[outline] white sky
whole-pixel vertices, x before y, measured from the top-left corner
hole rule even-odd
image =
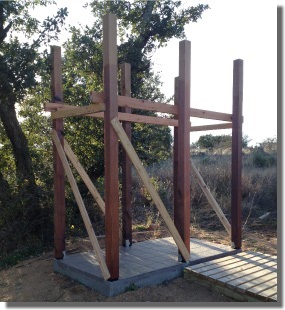
[[[204,12],[201,19],[196,23],[192,23],[185,27],[187,39],[191,41],[191,107],[228,113],[232,113],[232,80],[233,60],[240,58],[244,60],[244,89],[243,112],[244,118],[243,133],[248,135],[253,144],[277,136],[277,17],[277,2],[273,0],[246,1],[242,0],[237,1],[233,0],[183,0],[185,5],[195,5],[199,3],[209,4],[211,9]],[[154,55],[152,60],[155,64],[155,70],[160,72],[164,85],[162,90],[168,97],[173,94],[174,77],[178,75],[178,46],[179,40],[172,39],[166,48],[158,50]],[[81,7],[86,1],[57,0],[59,7],[67,6],[69,13],[67,24],[87,23],[92,21],[91,13]],[[191,142],[196,141],[201,134],[231,134],[230,130],[191,133]],[[217,121],[204,120],[191,118],[192,125],[217,123]],[[47,14],[52,15],[54,10],[42,10],[36,13],[38,18],[44,18]],[[54,44],[61,45],[66,39],[66,33],[61,36],[61,41]]]

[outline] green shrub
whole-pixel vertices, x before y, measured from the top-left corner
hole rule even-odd
[[[262,168],[267,167],[276,166],[277,162],[277,158],[276,155],[265,152],[263,148],[262,147],[259,147],[255,148],[252,154],[252,160],[254,167]]]

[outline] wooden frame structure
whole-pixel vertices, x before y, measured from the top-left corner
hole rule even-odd
[[[45,103],[45,110],[50,112],[53,123],[52,137],[53,141],[54,171],[54,196],[55,218],[54,236],[55,244],[55,258],[60,259],[64,258],[65,244],[64,234],[65,230],[64,170],[70,183],[103,275],[105,280],[113,281],[119,279],[119,193],[118,146],[119,140],[123,147],[122,177],[122,245],[126,246],[126,242],[132,243],[131,188],[131,163],[134,166],[150,194],[178,247],[178,259],[187,262],[190,256],[190,168],[206,196],[231,238],[232,247],[237,249],[241,248],[241,190],[242,112],[242,92],[243,60],[234,60],[233,85],[233,114],[195,109],[190,107],[190,92],[191,42],[186,40],[179,42],[179,76],[175,78],[175,88],[174,105],[153,102],[148,100],[131,98],[131,69],[129,64],[121,64],[121,95],[117,95],[117,43],[116,16],[108,13],[103,19],[103,45],[104,89],[103,93],[91,92],[90,97],[91,104],[87,106],[77,106],[65,105],[63,101],[60,47],[52,46],[51,51],[52,66],[51,89],[52,103]],[[202,178],[190,159],[190,131],[232,128],[232,184],[231,225],[227,220]],[[131,143],[131,122],[138,122],[169,126],[174,126],[174,220],[173,222],[135,151]],[[105,203],[63,136],[63,117],[84,116],[104,119],[105,196]],[[105,258],[101,250],[68,162],[68,158],[80,175],[104,214],[106,239]],[[154,117],[132,114],[132,109],[141,109],[173,114],[173,118]],[[189,117],[195,117],[219,120],[224,122],[218,124],[202,126],[191,126]]]

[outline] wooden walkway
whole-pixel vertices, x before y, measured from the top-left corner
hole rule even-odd
[[[242,301],[277,301],[277,257],[261,253],[249,251],[245,251],[236,254],[191,266],[184,268],[184,279],[193,279],[211,287],[235,299]]]

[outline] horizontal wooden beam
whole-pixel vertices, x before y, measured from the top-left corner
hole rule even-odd
[[[46,112],[50,112],[57,111],[58,108],[65,108],[65,106],[63,102],[59,102],[53,103],[49,102],[45,102],[44,105],[44,109]]]
[[[121,121],[150,124],[160,125],[169,126],[178,126],[178,122],[177,120],[159,117],[140,115],[135,114],[125,113],[118,112],[118,119]],[[97,118],[103,118],[104,116],[104,112],[98,112],[100,113],[86,115],[86,116]]]
[[[193,126],[190,131],[200,131],[207,130],[224,129],[231,128],[231,119],[232,115],[224,113],[194,109],[190,108],[190,117],[192,113],[194,117],[205,118],[226,121],[229,123],[198,126]],[[118,113],[118,117],[120,121],[138,122],[141,123],[153,124],[178,127],[178,120],[167,118],[140,115],[134,114],[122,113]],[[79,108],[85,108],[90,106],[79,107],[58,103],[50,103],[48,102],[44,104],[45,110],[46,111],[52,112],[57,111],[71,110]],[[104,118],[104,112],[96,112],[98,113],[91,112],[88,114],[85,112],[81,114],[91,117],[100,118]],[[103,104],[101,101],[96,104]],[[129,98],[133,100],[135,98]]]
[[[232,128],[232,123],[219,123],[221,124],[204,125],[198,126],[194,126],[190,127],[190,132],[202,131],[213,130],[225,129]]]
[[[87,106],[83,106],[77,107],[79,106],[74,106],[74,108],[70,108],[64,109],[66,108],[61,108],[54,112],[51,112],[51,115],[52,119],[56,119],[61,118],[75,116],[80,116],[94,113],[104,111],[105,109],[105,104],[103,103],[95,103],[97,104],[92,104]]]
[[[230,122],[232,121],[232,114],[223,113],[219,112],[204,110],[192,108],[190,108],[190,117],[194,117],[208,119],[218,120]]]
[[[176,106],[164,103],[159,103],[148,100],[132,98],[133,97],[122,96],[118,96],[118,106],[120,107],[136,109],[165,113],[177,114],[178,110]],[[99,102],[103,102],[103,97],[102,93],[94,92],[95,91],[91,92],[90,97],[92,103]]]
[[[58,137],[57,133],[53,128],[52,134],[52,138],[54,142],[57,151],[61,160],[68,179],[72,190],[74,194],[77,203],[85,226],[87,231],[97,259],[103,275],[104,279],[107,280],[111,277],[103,255],[101,250],[97,239],[95,234],[89,217],[84,204],[74,177],[63,149]]]
[[[160,213],[168,228],[182,255],[186,262],[189,262],[190,255],[174,224],[165,207],[160,197],[154,187],[146,171],[125,132],[123,128],[118,119],[118,118],[111,119],[111,123],[128,155],[131,160],[141,179],[145,185],[156,206]]]

